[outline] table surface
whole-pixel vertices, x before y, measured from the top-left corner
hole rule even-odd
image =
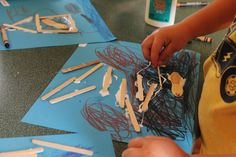
[[[31,125],[19,122],[21,119],[54,77],[63,65],[76,49],[78,45],[70,45],[72,46],[51,47],[9,51],[0,51],[0,132],[0,137],[9,137],[28,136],[41,135],[60,134],[66,132]],[[141,43],[144,38],[156,29],[155,28],[144,23],[145,4],[145,0],[92,0],[92,2],[114,35],[119,40]],[[225,32],[224,30],[210,35],[214,40],[212,44],[203,43],[198,41],[194,41],[186,46],[186,48],[202,53],[201,61],[203,62],[219,43]],[[199,8],[194,7],[186,8],[177,8],[176,22],[178,22],[199,9]],[[113,142],[117,156],[121,156],[122,150],[125,150],[126,144],[118,142]],[[202,69],[200,75],[199,91],[201,91],[202,83],[203,82]]]

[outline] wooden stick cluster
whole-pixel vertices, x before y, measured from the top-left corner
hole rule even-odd
[[[25,32],[34,33],[73,33],[78,32],[75,22],[71,16],[70,14],[66,14],[50,16],[39,16],[39,14],[36,14],[35,16],[35,20],[36,30],[31,29],[20,26],[19,25],[33,21],[33,16],[30,16],[26,18],[11,24],[4,23],[3,26],[7,29],[11,29],[20,30]],[[56,29],[50,29],[46,30],[42,29],[41,23],[42,24],[43,24],[51,27]],[[65,23],[63,23],[55,21],[55,19],[64,19],[68,21]]]
[[[103,66],[103,63],[100,63],[97,59],[96,61],[92,61],[88,63],[84,63],[80,65],[76,66],[76,68],[72,67],[72,70],[71,68],[67,68],[67,69],[63,71],[70,72],[79,69],[80,69],[96,64],[94,63],[99,63],[93,67],[89,70],[80,76],[78,77],[74,77],[70,78],[64,82],[60,85],[50,91],[42,96],[41,98],[42,100],[46,100],[55,94],[62,90],[66,87],[73,83],[80,83],[81,81],[89,76],[97,70]],[[91,91],[97,88],[95,87],[97,86],[88,86],[82,89],[78,89],[72,92],[58,97],[53,99],[49,100],[49,103],[53,104],[69,99],[81,94]]]
[[[8,152],[4,152],[0,153],[0,157],[37,157],[37,154],[40,153],[44,152],[44,147],[47,147],[60,150],[67,151],[84,155],[92,156],[93,155],[93,151],[81,148],[79,148],[71,146],[64,145],[56,143],[44,141],[42,140],[34,139],[33,138],[32,143],[37,145],[42,146],[42,147],[37,148],[33,148],[25,150],[21,150]]]

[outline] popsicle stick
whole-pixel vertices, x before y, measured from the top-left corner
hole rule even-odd
[[[76,77],[73,77],[69,79],[60,85],[49,92],[40,98],[43,100],[46,100],[47,99],[61,90],[72,83],[76,80]]]
[[[155,90],[157,86],[157,84],[153,84],[155,83],[151,84],[151,85],[148,92],[144,101],[141,105],[141,110],[142,112],[146,112],[148,109],[148,105]]]
[[[16,154],[14,155],[9,155],[5,156],[4,154],[4,156],[0,156],[1,157],[37,157],[37,154],[24,154],[20,155]]]
[[[40,33],[73,33],[78,32],[78,29],[73,29],[69,30],[41,30]]]
[[[109,66],[104,76],[103,83],[103,87],[101,91],[100,92],[101,94],[105,96],[105,95],[109,94],[109,93],[108,89],[111,83],[112,83],[112,78],[111,80],[112,74],[112,70],[114,69],[110,66]]]
[[[40,147],[41,148],[35,148],[24,150],[15,151],[9,152],[4,152],[0,153],[0,157],[16,157],[20,156],[24,157],[22,156],[28,157],[28,156],[43,152],[44,150],[44,149]]]
[[[92,90],[96,89],[96,86],[91,86],[84,88],[80,90],[75,90],[74,92],[61,96],[56,98],[49,101],[51,104],[57,103],[64,100],[72,98],[76,96]]]
[[[35,17],[35,22],[37,31],[40,32],[42,31],[42,26],[41,28],[39,15],[40,14],[36,14]]]
[[[157,68],[159,80],[159,84],[161,89],[162,89],[162,82],[161,78],[160,67],[158,66]]]
[[[51,19],[56,18],[69,17],[71,15],[69,14],[61,14],[59,15],[45,16],[40,16],[40,19],[46,19],[44,18]]]
[[[8,24],[3,24],[3,26],[10,28],[11,28],[24,31],[27,32],[33,33],[37,33],[37,31],[30,29],[17,26]]]
[[[61,150],[68,151],[81,154],[91,156],[93,155],[93,151],[85,149],[74,147],[60,144],[51,142],[44,141],[35,139],[34,140],[33,138],[32,143],[35,144],[42,146],[53,148]]]
[[[100,63],[98,64],[94,67],[79,77],[75,80],[75,83],[79,83],[84,79],[100,68],[103,66],[103,63]]]
[[[127,83],[126,79],[122,79],[121,85],[120,98],[120,107],[123,108],[124,108],[125,104],[125,97],[127,93]]]
[[[130,119],[135,131],[138,132],[142,131],[141,130],[136,117],[132,106],[128,98],[126,98],[125,101],[126,106],[130,117]]]
[[[144,99],[143,91],[144,91],[142,83],[142,79],[143,79],[142,75],[138,74],[137,75],[137,81],[138,91],[136,95],[136,99],[137,98],[141,101],[145,100]]]
[[[33,16],[30,16],[26,18],[16,22],[12,24],[13,26],[22,25],[20,24],[31,22],[33,20]]]
[[[62,23],[59,23],[54,21],[50,19],[45,18],[45,19],[40,20],[45,24],[49,26],[50,26],[60,29],[68,29],[68,26]]]
[[[62,70],[63,73],[65,73],[80,69],[90,66],[96,64],[100,63],[100,61],[99,60],[96,60],[92,61],[85,63],[75,66],[63,69]]]

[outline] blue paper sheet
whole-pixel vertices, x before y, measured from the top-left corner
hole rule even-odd
[[[77,33],[69,34],[50,34],[34,33],[24,32],[19,30],[15,31],[8,31],[8,36],[10,44],[10,49],[19,49],[41,47],[54,46],[67,45],[71,45],[81,43],[85,43],[104,42],[114,40],[115,38],[107,27],[106,25],[89,0],[39,0],[12,0],[8,2],[10,3],[10,7],[4,7],[0,4],[0,26],[4,23],[11,24],[18,21],[31,16],[35,17],[35,14],[39,14],[41,16],[46,16],[62,14],[70,14],[75,21],[77,27],[79,31]],[[34,19],[32,22],[28,23],[22,25],[22,27],[28,28],[36,30],[35,21]],[[5,50],[4,46],[1,41],[0,46],[0,50]]]
[[[110,43],[90,44],[83,48],[78,48],[62,68],[66,68],[93,60],[99,59],[106,64],[80,83],[70,85],[48,99],[49,100],[54,98],[71,92],[76,89],[80,89],[92,85],[96,85],[97,89],[55,104],[51,104],[47,101],[42,101],[41,97],[70,78],[75,76],[79,76],[89,70],[91,67],[86,68],[65,74],[59,72],[45,90],[22,120],[24,122],[68,131],[77,132],[95,129],[101,131],[110,131],[113,139],[119,141],[128,142],[132,137],[151,135],[166,136],[173,139],[187,152],[191,152],[193,125],[193,118],[195,111],[196,96],[198,81],[200,54],[190,51],[183,51],[175,54],[174,58],[169,61],[166,68],[161,68],[161,71],[166,78],[166,73],[170,73],[173,71],[177,71],[187,80],[184,87],[185,91],[183,97],[175,97],[171,92],[171,86],[168,80],[163,84],[163,89],[153,97],[149,105],[149,110],[143,115],[138,112],[138,107],[140,103],[135,97],[137,90],[135,86],[136,74],[139,70],[143,77],[144,94],[148,93],[148,83],[153,82],[158,84],[157,70],[151,67],[141,71],[140,70],[149,64],[145,61],[141,53],[141,48],[139,44],[124,42],[112,42]],[[127,78],[129,96],[139,123],[143,122],[143,127],[140,133],[135,132],[130,122],[129,118],[127,118],[124,110],[117,106],[115,95],[119,88],[122,78]],[[107,68],[109,64],[114,67],[112,83],[109,89],[110,95],[103,97],[98,93],[102,87],[103,77]]]
[[[82,133],[82,132],[79,134],[66,134],[60,135],[38,136],[24,137],[8,138],[4,138],[0,139],[0,152],[7,152],[23,150],[34,148],[42,147],[44,148],[44,152],[38,154],[38,157],[50,157],[48,156],[55,157],[85,157],[86,155],[65,151],[60,150],[52,148],[40,146],[38,145],[32,144],[32,139],[36,139],[65,145],[75,147],[86,149],[93,151],[93,157],[115,157],[113,146],[110,137],[109,133],[90,132]],[[101,144],[102,141],[102,146]]]

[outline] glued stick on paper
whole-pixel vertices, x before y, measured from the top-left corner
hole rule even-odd
[[[155,83],[151,84],[151,85],[145,99],[143,103],[139,106],[141,106],[140,110],[141,109],[139,112],[146,112],[148,109],[148,105],[155,90],[157,86],[157,84],[153,84]]]
[[[116,94],[116,101],[120,104],[118,105],[122,108],[124,108],[125,104],[125,99],[127,92],[127,83],[126,79],[122,79],[122,81],[120,85],[120,87],[117,93]]]
[[[113,68],[110,66],[109,66],[104,76],[103,81],[103,87],[100,91],[99,93],[103,96],[109,95],[109,90],[108,89],[112,82],[112,72]]]
[[[103,63],[100,63],[98,64],[94,67],[79,77],[75,80],[75,83],[79,83],[84,79],[100,68],[103,66]]]
[[[68,29],[68,26],[62,23],[59,23],[54,21],[50,19],[45,18],[45,19],[40,20],[45,24],[49,26],[50,26],[60,29]]]
[[[142,83],[142,79],[143,79],[142,75],[138,74],[137,75],[137,84],[138,90],[136,94],[136,98],[137,98],[141,101],[145,100],[144,99],[143,91],[144,91]]]
[[[51,100],[49,102],[52,104],[57,103],[64,100],[72,98],[76,96],[92,90],[96,89],[96,86],[91,86],[84,88],[80,90],[76,90],[73,92],[59,97]]]
[[[93,151],[85,149],[74,147],[60,144],[51,142],[44,141],[35,139],[34,140],[33,138],[32,143],[35,144],[42,146],[53,148],[57,149],[71,152],[76,153],[82,154],[85,155],[91,156],[93,155]]]
[[[12,24],[13,26],[22,25],[20,24],[31,22],[33,20],[33,16],[30,16],[26,18]]]
[[[141,130],[136,117],[132,106],[128,98],[126,98],[125,101],[126,106],[130,117],[130,119],[135,131],[138,132],[142,131]]]
[[[2,25],[8,28],[12,28],[17,30],[21,30],[27,32],[33,33],[37,33],[37,31],[30,29],[17,26],[8,24],[4,24]]]
[[[182,96],[184,91],[183,88],[184,85],[186,81],[186,79],[182,78],[182,76],[177,72],[173,72],[169,75],[168,73],[168,79],[171,81],[172,85],[171,90],[173,94],[177,97],[178,97]]]
[[[61,90],[72,83],[76,80],[76,77],[73,77],[69,79],[54,89],[49,92],[40,98],[43,100],[46,100],[47,99]]]
[[[157,68],[159,81],[160,89],[162,89],[162,82],[161,78],[162,76],[160,72],[160,67],[158,66]]]
[[[72,18],[70,14],[55,15],[51,16],[39,16],[37,13],[36,15],[35,21],[36,23],[37,31],[41,33],[73,33],[78,32],[75,21]],[[66,23],[70,24],[68,26],[64,24],[53,21],[54,18],[58,18],[65,19],[69,22]],[[60,29],[48,30],[42,29],[41,22],[46,23],[44,24]]]
[[[39,14],[36,14],[35,17],[35,22],[37,31],[40,32],[42,31],[42,28],[40,24]]]
[[[31,149],[23,150],[8,152],[4,152],[0,153],[0,157],[24,157],[22,156],[28,157],[32,155],[36,155],[35,154],[43,152],[45,150],[42,148],[33,148]]]
[[[75,70],[81,69],[92,65],[100,63],[100,60],[95,60],[93,61],[92,61],[85,63],[75,66],[63,69],[62,70],[63,73],[71,72]]]

